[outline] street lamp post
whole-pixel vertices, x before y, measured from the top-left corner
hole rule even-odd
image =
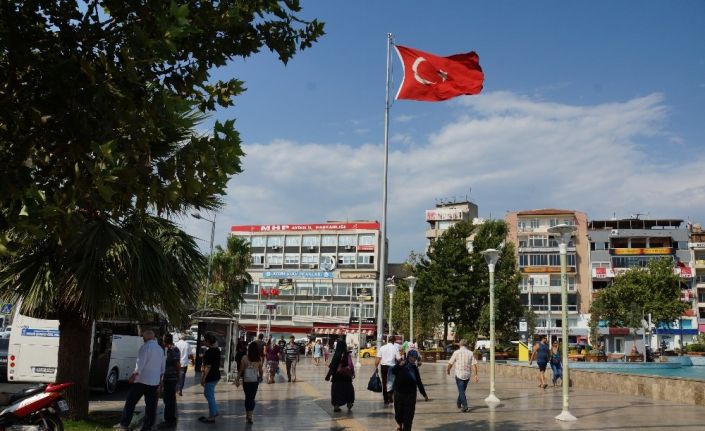
[[[409,337],[410,343],[414,343],[414,320],[413,311],[414,307],[413,298],[414,290],[417,278],[413,276],[406,277],[407,282],[408,281],[410,297],[410,322]]]
[[[554,418],[563,421],[575,421],[578,419],[569,412],[569,383],[570,379],[568,365],[568,342],[567,289],[567,245],[570,241],[572,233],[576,230],[576,227],[568,224],[559,224],[548,229],[549,233],[559,234],[559,247],[561,276],[562,340],[562,351],[561,355],[562,359],[562,389],[563,399],[562,412]]]
[[[388,290],[389,294],[389,331],[388,335],[391,336],[393,333],[393,324],[392,319],[393,313],[392,315],[393,305],[393,299],[396,288],[396,286],[393,282],[389,282],[387,285]]]
[[[499,251],[495,249],[488,249],[481,252],[485,259],[488,266],[489,272],[490,302],[490,395],[484,401],[489,404],[498,404],[500,401],[495,394],[495,309],[494,286],[494,280],[495,266],[499,258]]]
[[[208,291],[210,286],[211,280],[211,273],[213,253],[214,238],[215,224],[215,213],[213,221],[202,216],[198,213],[193,213],[192,215],[194,218],[204,220],[209,222],[212,224],[210,242],[210,253],[208,262],[207,277],[207,281],[205,285],[204,305],[204,309],[208,309]]]

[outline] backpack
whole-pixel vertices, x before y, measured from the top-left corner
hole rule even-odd
[[[248,363],[244,370],[243,377],[244,382],[252,383],[254,382],[258,382],[259,378],[259,373],[257,365],[248,362]]]

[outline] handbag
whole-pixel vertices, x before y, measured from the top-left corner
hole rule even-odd
[[[341,358],[341,360],[337,367],[336,374],[337,377],[341,377],[349,379],[352,379],[352,375],[353,375],[352,369],[348,366],[347,361],[344,362]]]
[[[396,376],[392,371],[394,367],[389,367],[387,374],[387,383],[386,388],[387,392],[393,392],[394,390],[394,385]]]
[[[370,378],[367,387],[367,389],[373,392],[379,393],[383,392],[383,390],[382,383],[377,370],[376,370]]]

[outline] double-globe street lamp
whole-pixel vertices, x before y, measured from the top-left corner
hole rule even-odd
[[[192,213],[192,216],[197,219],[207,221],[212,224],[211,230],[210,245],[210,253],[208,263],[207,276],[207,280],[205,286],[204,305],[204,309],[208,309],[208,293],[211,281],[211,272],[213,253],[215,222],[216,217],[214,213],[214,218],[215,219],[211,220],[202,216],[198,213]]]
[[[488,249],[481,252],[485,259],[488,266],[489,274],[490,300],[490,394],[485,398],[485,402],[489,404],[498,404],[500,401],[495,394],[495,315],[494,280],[495,266],[499,258],[499,251],[495,249]]]
[[[389,330],[388,335],[391,336],[393,335],[393,324],[392,319],[393,313],[392,315],[393,305],[393,299],[396,288],[396,284],[391,281],[386,284],[388,290],[389,298],[389,321],[388,328]],[[382,346],[378,346],[378,350],[379,348]]]
[[[549,233],[557,234],[559,241],[560,266],[561,274],[562,332],[562,350],[561,354],[562,360],[562,391],[563,399],[562,412],[555,419],[563,421],[575,421],[578,419],[569,412],[569,387],[568,352],[568,327],[567,304],[567,245],[570,241],[572,233],[576,230],[576,226],[565,224],[559,224],[548,229]]]
[[[409,289],[410,297],[410,318],[409,341],[410,343],[414,343],[414,317],[413,313],[414,307],[413,297],[415,285],[417,280],[417,278],[412,275],[405,278],[407,280]]]

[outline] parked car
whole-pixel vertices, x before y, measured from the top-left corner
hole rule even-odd
[[[8,351],[9,339],[0,339],[0,381],[6,381],[7,379]]]

